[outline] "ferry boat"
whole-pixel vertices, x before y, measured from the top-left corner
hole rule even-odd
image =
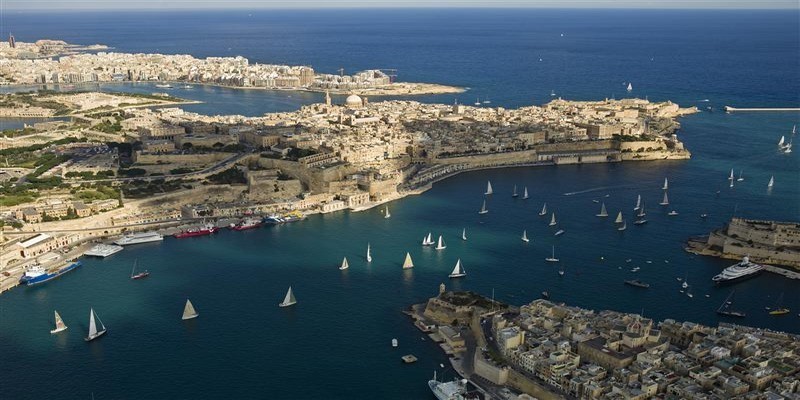
[[[643,288],[649,288],[650,284],[641,281],[637,279],[633,279],[635,280],[626,280],[623,282],[627,285]]]
[[[435,371],[433,379],[428,381],[428,384],[431,390],[438,400],[466,400],[467,389],[466,386],[467,380],[454,380],[450,382],[441,382],[437,380]]]
[[[179,239],[193,237],[210,235],[214,233],[219,229],[212,224],[208,223],[200,227],[191,228],[185,231],[180,232],[174,234],[174,237]]]
[[[159,241],[163,241],[163,235],[156,232],[140,232],[126,235],[114,242],[114,244],[121,246],[153,242]]]
[[[263,219],[263,222],[267,224],[278,225],[276,224],[281,224],[285,222],[283,218],[280,216],[276,214],[271,214]]]
[[[719,274],[713,277],[712,281],[718,284],[732,283],[754,277],[763,271],[764,267],[758,264],[753,263],[749,261],[749,257],[745,256],[740,262],[726,268]]]
[[[233,226],[231,229],[234,230],[239,231],[252,229],[260,227],[262,223],[261,219],[250,217],[252,218],[246,218]]]
[[[82,265],[80,261],[68,262],[64,267],[63,267],[54,272],[50,273],[41,265],[37,264],[28,268],[18,282],[30,286],[41,284],[56,278],[81,266]]]
[[[307,217],[298,211],[293,211],[282,215],[272,214],[263,219],[263,223],[270,224],[274,225],[295,222],[303,220]]]

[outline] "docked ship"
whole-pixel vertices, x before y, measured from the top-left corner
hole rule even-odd
[[[437,380],[435,372],[433,379],[428,381],[428,384],[431,390],[438,400],[465,400],[469,398],[467,394],[466,380],[455,380],[448,382],[441,382]]]
[[[723,284],[732,283],[754,277],[763,272],[764,266],[750,262],[748,257],[746,255],[742,260],[742,261],[726,268],[719,274],[713,277],[711,280],[717,284]]]
[[[185,238],[210,235],[216,232],[219,229],[210,223],[207,223],[200,227],[191,228],[185,231],[173,234],[175,238]]]
[[[59,277],[62,275],[75,269],[82,265],[80,261],[71,261],[61,268],[54,272],[49,272],[42,266],[38,264],[32,266],[27,269],[19,281],[21,284],[25,284],[29,286],[38,285]]]
[[[274,225],[294,222],[301,221],[307,217],[299,211],[293,211],[282,215],[272,214],[264,218],[263,222],[268,224],[272,224]]]
[[[263,223],[260,218],[255,218],[249,217],[251,218],[246,218],[233,226],[231,229],[234,230],[239,231],[257,228],[261,226]]]
[[[129,245],[161,241],[163,240],[163,235],[156,232],[140,232],[126,235],[114,242],[114,244],[122,246]]]

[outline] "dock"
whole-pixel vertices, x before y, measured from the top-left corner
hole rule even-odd
[[[738,108],[730,106],[725,106],[725,111],[730,113],[731,112],[800,112],[800,108],[794,107],[770,108],[766,107],[746,108]]]
[[[104,258],[114,254],[124,249],[122,246],[105,244],[98,244],[90,249],[83,254],[86,256],[90,256]]]
[[[401,357],[401,358],[405,364],[406,362],[407,364],[416,362],[418,360],[417,357],[412,354],[408,354]]]

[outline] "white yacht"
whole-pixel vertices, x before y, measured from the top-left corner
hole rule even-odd
[[[428,384],[431,390],[438,400],[465,400],[467,399],[466,395],[467,391],[466,387],[467,381],[466,379],[459,380],[455,380],[448,382],[441,382],[437,380],[435,371],[433,379],[428,381]]]
[[[126,235],[119,239],[114,242],[114,244],[121,246],[153,242],[159,241],[163,241],[163,237],[160,233],[154,232],[140,232]]]
[[[717,284],[725,284],[743,280],[753,277],[759,274],[764,270],[763,266],[749,261],[749,257],[745,256],[740,262],[726,268],[719,274],[713,277],[711,280]]]

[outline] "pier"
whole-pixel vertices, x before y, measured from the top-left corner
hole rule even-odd
[[[730,113],[733,112],[800,112],[800,107],[793,107],[771,108],[767,107],[745,108],[738,108],[730,106],[725,106],[725,111]]]

